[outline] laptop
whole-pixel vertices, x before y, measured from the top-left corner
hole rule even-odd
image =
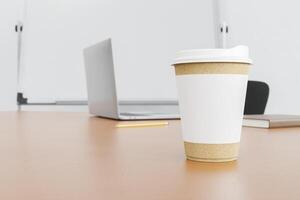
[[[132,101],[126,101],[118,99],[118,96],[115,78],[115,68],[113,59],[112,44],[111,39],[107,39],[90,47],[84,48],[84,61],[86,73],[89,112],[94,115],[107,118],[122,120],[135,120],[158,119],[178,119],[179,115],[178,102],[174,100],[156,100],[138,101],[140,100]]]

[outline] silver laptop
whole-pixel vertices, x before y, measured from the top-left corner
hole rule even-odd
[[[118,99],[115,77],[112,47],[111,38],[101,42],[90,47],[84,49],[84,57],[86,73],[89,112],[94,115],[102,117],[124,120],[153,119],[175,119],[179,118],[179,113],[177,101],[164,100],[160,101],[151,100],[147,101],[122,101]]]

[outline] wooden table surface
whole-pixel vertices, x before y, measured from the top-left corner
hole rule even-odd
[[[210,199],[253,200],[300,199],[300,128],[272,129],[243,128],[240,156],[238,161],[226,163],[202,163],[185,160],[183,145],[180,133],[180,121],[170,121],[169,127],[135,128],[115,128],[116,124],[121,122],[93,117],[85,113],[25,112],[1,112],[0,117],[0,199],[7,200],[119,200],[170,200]]]

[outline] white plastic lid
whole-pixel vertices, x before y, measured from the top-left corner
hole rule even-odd
[[[236,47],[228,49],[201,49],[185,50],[181,51],[176,54],[175,62],[174,64],[192,63],[199,62],[232,62],[247,63],[251,65],[252,61],[249,57],[249,51],[247,46],[236,46]]]

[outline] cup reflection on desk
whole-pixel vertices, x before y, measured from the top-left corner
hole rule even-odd
[[[245,46],[240,46],[230,49],[212,49],[190,50],[182,51],[178,53],[174,65],[175,69],[181,119],[182,132],[184,143],[186,157],[190,160],[206,162],[224,162],[236,160],[238,157],[245,100],[248,78],[248,73],[251,65],[251,61],[248,57],[248,48]]]

